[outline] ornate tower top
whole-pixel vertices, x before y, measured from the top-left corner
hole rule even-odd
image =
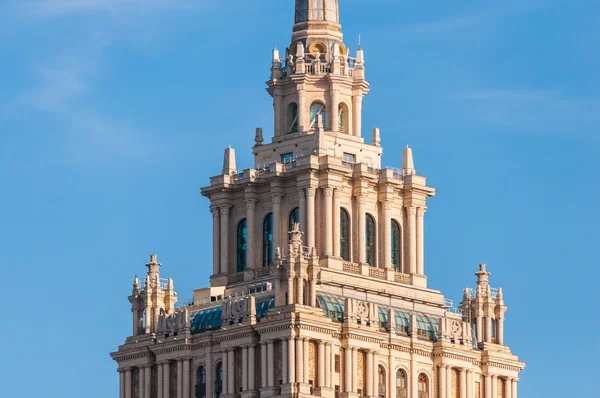
[[[296,0],[295,23],[293,28],[292,43],[302,41],[306,48],[311,53],[317,51],[323,54],[327,54],[333,44],[340,44],[343,50],[341,27],[339,20],[339,15],[338,0]],[[315,44],[310,49],[309,45],[315,40]],[[291,55],[295,55],[295,48],[291,47],[293,51]]]

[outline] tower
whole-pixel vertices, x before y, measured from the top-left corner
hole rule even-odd
[[[503,342],[505,310],[503,291],[491,288],[486,265],[477,274],[477,289],[466,289],[459,312],[439,291],[429,288],[425,270],[424,221],[428,200],[436,193],[416,171],[412,148],[405,147],[399,169],[381,168],[381,132],[375,127],[368,143],[362,132],[362,100],[369,92],[363,49],[352,52],[344,45],[337,0],[297,0],[291,42],[284,54],[274,48],[267,91],[273,98],[274,121],[272,136],[266,138],[262,128],[255,130],[254,166],[238,170],[234,148],[225,149],[222,171],[200,193],[209,199],[212,214],[213,264],[209,287],[195,291],[193,300],[178,300],[171,281],[161,282],[155,255],[151,259],[143,288],[136,277],[130,301],[133,313],[133,335],[112,356],[118,362],[121,379],[121,398],[232,398],[305,397],[516,398],[517,375],[524,366]]]

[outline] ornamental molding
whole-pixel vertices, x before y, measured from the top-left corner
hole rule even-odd
[[[152,351],[148,351],[146,350],[142,352],[132,353],[115,353],[111,354],[111,358],[119,363],[119,362],[142,358],[147,357],[151,357],[152,355]]]

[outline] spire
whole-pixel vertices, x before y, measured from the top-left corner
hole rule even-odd
[[[160,274],[159,269],[162,265],[161,264],[157,262],[157,255],[155,254],[151,254],[150,257],[150,262],[145,265],[148,267],[148,276],[152,279],[153,279],[157,278],[159,274]]]
[[[414,161],[413,156],[412,149],[407,145],[403,152],[402,169],[405,175],[414,175],[416,171],[415,170]]]
[[[236,162],[235,151],[233,148],[229,147],[226,150],[225,148],[223,167],[222,173],[225,175],[232,175],[236,173],[237,171],[236,166]]]

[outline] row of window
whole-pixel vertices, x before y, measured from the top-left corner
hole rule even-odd
[[[317,115],[320,115],[323,126],[327,126],[327,109],[324,103],[317,101],[312,103],[310,109],[310,129],[314,129]],[[288,105],[287,112],[288,122],[288,132],[293,133],[298,132],[299,126],[299,122],[298,105],[293,102]],[[338,106],[338,125],[337,127],[339,132],[348,132],[348,124],[349,126],[348,114],[349,114],[347,105],[341,102]]]
[[[269,213],[265,218],[263,222],[262,237],[262,266],[266,267],[272,264],[273,260],[273,214]],[[248,246],[247,229],[247,220],[244,219],[239,222],[237,230],[237,272],[243,272],[247,267],[247,250]],[[366,254],[366,262],[372,266],[376,266],[376,225],[375,220],[372,215],[366,214],[366,232],[365,236]],[[340,211],[340,255],[346,261],[350,261],[350,243],[351,239],[350,230],[350,217],[348,212],[343,207]],[[401,227],[397,221],[391,220],[391,262],[395,271],[401,272]],[[300,219],[299,208],[296,208],[289,214],[288,231],[292,231],[294,223],[299,223]]]

